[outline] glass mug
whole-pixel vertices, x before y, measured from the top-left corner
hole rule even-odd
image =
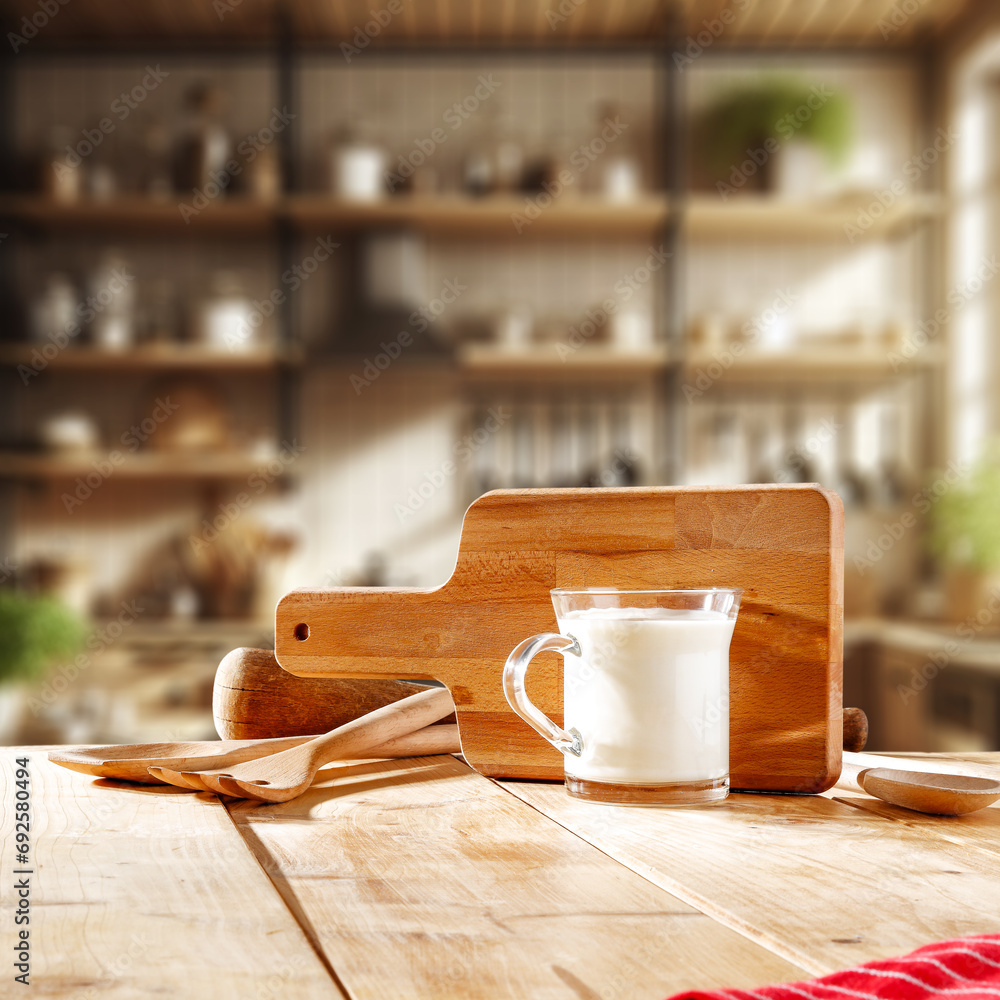
[[[729,789],[729,649],[743,591],[731,588],[679,590],[618,590],[612,587],[579,590],[555,589],[550,592],[561,633],[541,633],[523,641],[508,655],[503,674],[504,693],[512,709],[564,755],[565,787],[574,796],[608,803],[675,806],[711,803],[726,799]],[[524,679],[531,658],[543,651],[559,651],[564,657],[564,727],[560,729],[527,698]]]

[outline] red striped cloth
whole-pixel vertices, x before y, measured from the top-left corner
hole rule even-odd
[[[676,995],[668,1000],[997,1000],[1000,996],[1000,935],[981,935],[934,943],[901,957],[877,961],[808,981],[762,987],[755,990],[732,989],[687,992]]]

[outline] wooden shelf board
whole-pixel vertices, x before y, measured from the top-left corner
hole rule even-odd
[[[289,217],[303,230],[400,226],[408,226],[436,235],[455,235],[480,239],[575,235],[624,236],[651,236],[666,223],[669,213],[668,200],[663,196],[649,195],[633,203],[617,204],[595,198],[567,194],[553,201],[532,220],[526,212],[526,204],[533,199],[525,195],[492,196],[479,199],[457,196],[408,196],[367,203],[353,203],[322,196],[301,196],[290,199],[286,207]]]
[[[688,380],[701,372],[708,373],[712,381],[758,383],[803,379],[821,381],[841,379],[875,379],[901,377],[909,373],[929,369],[941,363],[942,354],[926,350],[900,364],[896,359],[901,355],[897,349],[876,350],[844,347],[839,349],[820,348],[783,353],[746,353],[726,367],[719,361],[724,352],[713,354],[691,353],[684,362]]]
[[[269,370],[280,366],[300,363],[301,357],[295,352],[279,352],[264,350],[237,352],[223,352],[194,346],[171,345],[157,348],[140,348],[118,352],[85,347],[65,349],[47,361],[45,365],[60,369],[104,371],[154,371],[172,369],[224,370]],[[32,365],[41,345],[21,344],[0,344],[0,366]]]
[[[140,453],[126,456],[123,461],[115,465],[107,480],[151,480],[167,478],[193,480],[216,480],[245,478],[267,467],[268,461],[264,459],[258,460],[246,455],[227,453],[210,453],[183,455]],[[9,452],[0,452],[0,478],[62,480],[85,476],[95,471],[95,463],[108,463],[108,453],[101,452],[84,456]]]
[[[72,230],[106,230],[151,236],[195,234],[242,235],[267,235],[275,228],[277,221],[277,205],[243,199],[221,197],[210,202],[203,210],[186,218],[179,206],[191,204],[191,197],[177,194],[163,201],[139,197],[127,197],[105,201],[59,202],[42,196],[22,195],[9,195],[0,199],[0,216],[45,229]]]
[[[433,235],[479,239],[593,236],[649,239],[667,224],[672,214],[671,202],[665,195],[649,194],[634,202],[620,204],[569,192],[529,215],[528,206],[536,200],[526,195],[500,195],[476,199],[456,195],[404,196],[371,202],[352,202],[317,194],[293,196],[271,204],[234,199],[217,199],[187,223],[177,207],[181,200],[164,202],[133,198],[104,202],[61,203],[35,196],[6,196],[0,200],[0,216],[49,229],[110,231],[162,235],[175,234],[266,235],[286,220],[304,233],[408,226]],[[786,200],[750,194],[725,199],[706,194],[689,197],[680,208],[686,237],[702,241],[827,241],[841,238],[849,247],[863,241],[900,235],[914,225],[941,213],[943,201],[934,195],[906,196],[898,199],[865,229],[858,216],[877,200],[871,194],[827,200]]]
[[[686,1],[668,9],[660,0],[542,5],[515,0],[499,0],[483,5],[454,0],[414,5],[399,17],[384,2],[375,9],[357,0],[285,0],[255,0],[252,5],[227,4],[218,17],[206,0],[166,0],[121,6],[109,14],[105,0],[75,0],[47,25],[33,44],[54,49],[83,41],[113,47],[155,43],[187,48],[196,43],[241,42],[266,46],[281,29],[301,44],[330,45],[354,41],[376,9],[383,14],[377,31],[365,34],[364,49],[446,44],[468,47],[518,45],[544,49],[630,43],[652,46],[704,32],[710,18],[725,8]],[[735,5],[716,44],[722,47],[797,46],[899,47],[924,37],[941,38],[975,11],[973,0],[924,0],[917,15],[902,19],[888,36],[878,26],[894,14],[898,0],[873,0],[846,6],[839,0],[807,0],[773,6]],[[6,10],[10,27],[15,28],[37,11],[37,0],[8,0]]]
[[[119,640],[123,646],[151,645],[156,646],[197,645],[209,645],[222,642],[244,642],[273,633],[274,619],[246,619],[164,619],[134,622]],[[104,628],[110,622],[100,621],[98,626]]]
[[[670,365],[670,356],[666,349],[658,348],[629,352],[598,346],[584,346],[576,350],[553,344],[522,350],[503,349],[490,345],[466,345],[459,350],[458,356],[460,371],[465,375],[495,377],[500,376],[519,377],[534,375],[571,377],[578,376],[616,377],[654,374]]]
[[[317,194],[295,196],[270,204],[220,197],[187,223],[178,208],[183,199],[161,202],[138,198],[101,202],[61,203],[38,196],[6,196],[0,200],[0,216],[48,229],[100,229],[158,235],[213,232],[219,235],[265,235],[285,219],[305,233],[406,226],[437,235],[456,235],[468,238],[536,237],[588,235],[651,238],[669,219],[669,199],[651,193],[634,202],[620,204],[570,192],[529,214],[529,205],[537,199],[527,195],[504,195],[476,199],[455,195],[397,197],[371,202],[352,202]]]
[[[684,234],[691,240],[712,241],[806,242],[839,239],[847,246],[857,246],[867,240],[899,235],[916,223],[933,217],[943,209],[941,199],[928,195],[900,197],[866,228],[858,218],[872,203],[879,204],[873,193],[863,195],[826,200],[794,200],[749,194],[733,196],[727,200],[712,194],[694,195],[683,204],[682,213]]]

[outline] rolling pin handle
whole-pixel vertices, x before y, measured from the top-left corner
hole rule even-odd
[[[868,721],[864,712],[858,708],[844,708],[843,713],[843,749],[852,752],[860,752],[866,745],[869,733]]]

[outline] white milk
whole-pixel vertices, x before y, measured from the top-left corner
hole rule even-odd
[[[728,653],[735,622],[719,611],[699,610],[599,608],[571,612],[558,619],[561,634],[578,639],[583,656],[564,655],[564,728],[578,730],[584,743],[582,757],[566,756],[566,772],[580,778],[606,782],[661,783],[704,780],[725,777],[729,765]]]

